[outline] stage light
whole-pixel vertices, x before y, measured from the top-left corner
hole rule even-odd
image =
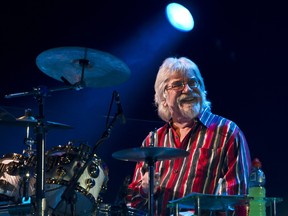
[[[187,32],[192,30],[194,26],[194,20],[191,14],[188,9],[181,5],[177,3],[171,3],[167,5],[166,10],[166,15],[168,20],[172,26],[181,31]]]

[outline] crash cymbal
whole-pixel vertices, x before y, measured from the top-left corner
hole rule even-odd
[[[59,81],[71,83],[72,85],[77,84],[83,85],[83,87],[107,87],[116,85],[127,81],[130,76],[130,70],[126,64],[111,54],[105,52],[83,47],[60,47],[47,50],[39,54],[36,59],[36,63],[39,69],[47,75]]]
[[[142,161],[146,161],[151,159],[155,161],[168,160],[169,160],[181,157],[185,157],[189,155],[189,152],[188,152],[184,150],[175,148],[159,147],[143,147],[139,148],[132,148],[124,150],[119,151],[112,154],[113,157],[120,160],[129,161],[133,161],[137,162]]]

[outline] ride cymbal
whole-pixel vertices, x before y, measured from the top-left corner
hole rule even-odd
[[[49,76],[57,80],[73,85],[78,84],[82,87],[107,87],[116,85],[127,81],[130,76],[130,70],[126,64],[111,54],[105,52],[83,47],[60,47],[47,50],[39,54],[36,59],[36,64],[40,70]]]
[[[175,148],[159,147],[142,147],[138,148],[132,148],[124,150],[119,151],[112,154],[113,157],[120,160],[129,161],[135,161],[135,162],[151,160],[158,161],[165,160],[169,160],[181,157],[185,157],[189,155],[189,152],[188,152],[184,150]]]

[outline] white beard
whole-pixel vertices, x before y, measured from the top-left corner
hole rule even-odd
[[[177,102],[179,110],[183,118],[192,119],[198,116],[201,111],[202,107],[202,98],[196,93],[192,93],[192,95],[183,95],[182,97],[178,98]],[[194,98],[193,101],[189,101],[189,98]]]
[[[190,105],[186,104],[179,105],[179,109],[183,117],[189,119],[195,119],[193,118],[197,117],[201,110],[201,106],[199,102],[197,101],[196,103],[188,104]]]

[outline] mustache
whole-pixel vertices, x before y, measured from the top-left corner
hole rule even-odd
[[[190,93],[192,94],[182,95],[178,98],[178,102],[181,102],[179,103],[187,101],[191,101],[195,99],[200,98],[200,95],[196,93]]]

